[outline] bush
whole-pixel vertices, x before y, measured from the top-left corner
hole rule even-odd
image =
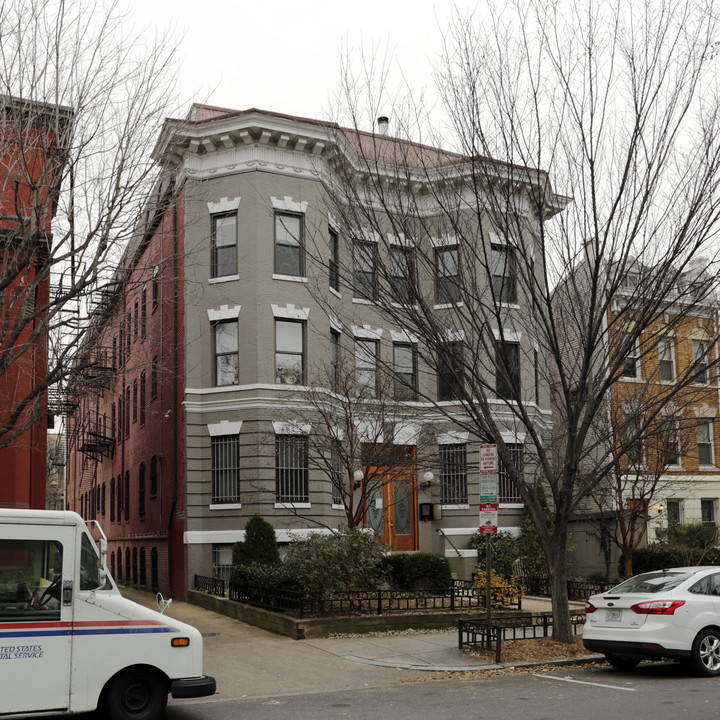
[[[236,543],[233,547],[232,560],[235,567],[254,563],[261,564],[276,565],[280,564],[280,556],[274,528],[271,524],[262,518],[259,514],[255,513],[247,522],[245,528],[245,541]]]
[[[404,590],[416,590],[430,592],[444,593],[449,589],[452,578],[449,562],[445,557],[430,553],[419,552],[417,553],[401,553],[390,555],[385,558],[385,567],[387,571],[387,579],[393,589]]]
[[[677,566],[681,564],[677,551],[673,548],[665,543],[655,543],[637,549],[633,552],[632,563],[634,575],[646,572]],[[624,577],[624,556],[621,556],[618,565],[618,571],[621,577]]]
[[[516,605],[523,595],[522,588],[519,580],[509,579],[491,570],[491,606],[494,608],[500,608],[512,605]],[[486,588],[486,575],[485,570],[478,567],[475,574],[475,587],[480,595],[485,596]]]
[[[293,579],[283,565],[276,565],[264,563],[251,562],[247,564],[242,564],[235,567],[232,576],[232,581],[252,593],[263,593],[278,590],[297,589]]]
[[[353,590],[368,590],[376,588],[384,582],[384,564],[385,547],[376,541],[373,534],[356,528],[352,529],[344,528],[330,535],[313,534],[304,540],[291,543],[286,554],[284,566],[297,585],[307,593],[313,595]]]
[[[515,564],[520,555],[518,538],[505,531],[500,531],[495,536],[476,533],[469,539],[467,547],[478,551],[478,563],[484,567],[487,542],[490,538],[492,552],[491,559],[492,570],[500,575],[511,576],[515,571]]]

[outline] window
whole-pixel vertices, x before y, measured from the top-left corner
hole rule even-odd
[[[233,572],[232,552],[233,544],[212,544],[213,571],[213,577],[229,582]]]
[[[340,333],[334,330],[330,331],[331,346],[330,369],[332,388],[337,391],[338,389],[340,379],[339,374],[341,365],[340,360]]]
[[[137,339],[139,335],[139,300],[136,299],[134,303],[134,316],[133,331],[133,335],[134,339]]]
[[[101,492],[101,513],[103,517],[106,515],[106,483],[103,482]]]
[[[461,342],[450,342],[445,344],[438,357],[438,401],[453,401],[461,398],[464,384],[463,346]]]
[[[133,382],[132,408],[132,418],[133,422],[137,422],[138,418],[138,382],[136,378]]]
[[[708,343],[704,341],[692,340],[693,361],[695,368],[695,375],[694,379],[695,383],[708,384]]]
[[[215,436],[211,438],[212,469],[211,473],[212,485],[212,504],[239,503],[240,499],[239,492],[239,435],[229,435],[227,436]]]
[[[59,620],[61,611],[59,599],[60,592],[54,597],[47,595],[43,596],[45,585],[57,580],[60,586],[63,560],[63,546],[58,541],[7,538],[0,540],[0,613],[3,623],[38,621]],[[12,646],[13,642],[11,635],[3,644],[11,643],[11,647],[2,649],[5,653],[22,649]],[[22,635],[39,635],[42,631],[32,632],[25,631]],[[49,634],[47,628],[44,634]],[[23,641],[16,639],[15,643]]]
[[[498,458],[498,471],[499,485],[498,500],[502,503],[522,503],[522,498],[517,487],[511,478],[506,467],[500,458]],[[524,470],[524,453],[522,444],[507,444],[506,446],[515,467],[520,478],[522,478]]]
[[[415,346],[411,344],[394,344],[393,349],[393,364],[395,380],[394,385],[395,398],[407,400],[417,398],[417,393],[418,374],[417,371],[417,351]]]
[[[109,493],[110,492],[109,500],[110,510],[110,521],[113,522],[115,521],[115,479],[111,477]]]
[[[152,291],[152,297],[153,309],[158,306],[159,296],[159,269],[157,266],[153,268]]]
[[[341,460],[339,455],[336,451],[332,451],[330,456],[331,476],[332,487],[331,489],[332,505],[343,505],[343,476]]]
[[[460,284],[459,245],[435,249],[436,303],[441,304],[458,303],[461,299]]]
[[[141,294],[141,316],[140,327],[141,337],[143,340],[146,336],[147,330],[147,290],[146,286],[143,286]]]
[[[130,433],[131,405],[131,389],[129,384],[126,389],[125,410],[125,436],[129,437]]]
[[[238,352],[238,324],[237,320],[214,323],[215,371],[215,386],[237,385],[239,381]]]
[[[125,474],[124,491],[124,510],[125,522],[129,521],[130,517],[130,497],[131,493],[130,482],[130,472],[128,469]]]
[[[129,547],[125,547],[125,561],[126,581],[127,583],[131,582],[131,552]]]
[[[441,504],[459,504],[463,505],[468,503],[467,480],[467,452],[465,444],[445,444],[439,446],[441,471]]]
[[[123,569],[122,554],[122,550],[120,547],[117,554],[117,575],[116,579],[118,583],[122,582],[123,578]]]
[[[518,396],[520,389],[520,348],[518,343],[512,342],[504,342],[497,348],[496,365],[496,394],[498,398],[510,400]]]
[[[515,303],[517,300],[517,273],[515,263],[515,258],[513,249],[504,245],[492,245],[491,250],[491,266],[493,294],[496,301],[507,303]]]
[[[151,397],[156,398],[158,394],[158,387],[159,365],[159,360],[157,356],[155,356],[152,361],[151,374]]]
[[[132,581],[134,585],[138,585],[138,556],[137,547],[133,547],[132,554]]]
[[[304,218],[300,215],[276,212],[274,218],[275,236],[274,273],[288,276],[301,277],[305,276],[304,247]]]
[[[415,271],[415,256],[412,248],[398,247],[392,247],[390,250],[389,263],[390,285],[391,300],[396,303],[405,305],[414,303]]]
[[[121,442],[124,436],[124,424],[123,401],[123,397],[122,392],[118,398],[117,409],[118,438],[118,443]]]
[[[539,405],[540,397],[540,376],[539,353],[536,348],[533,352],[534,383],[534,397],[535,403]]]
[[[153,455],[151,459],[150,464],[150,492],[151,496],[157,495],[158,489],[158,463],[157,456]]]
[[[116,440],[116,435],[117,431],[116,426],[116,406],[114,402],[111,406],[111,424],[110,426],[111,430],[111,434],[110,436],[112,440]]]
[[[713,429],[713,422],[710,420],[702,420],[697,426],[698,460],[700,466],[714,466]]]
[[[124,497],[122,475],[118,475],[117,482],[117,521],[122,523],[122,513]]]
[[[373,243],[364,242],[356,240],[353,247],[353,296],[360,299],[375,300],[377,296],[377,245]]]
[[[126,317],[126,331],[125,335],[126,343],[126,357],[129,361],[131,353],[132,333],[132,315],[131,311],[128,311]]]
[[[112,369],[114,373],[117,369],[117,337],[113,337],[112,344]]]
[[[625,452],[628,464],[631,468],[636,469],[641,468],[644,463],[644,443],[643,436],[641,432],[642,426],[642,418],[638,417],[626,417],[625,429],[626,436],[625,441],[626,445]]]
[[[211,217],[211,277],[213,278],[236,275],[238,271],[237,267],[237,213],[222,215],[216,215]]]
[[[144,425],[146,421],[146,372],[142,371],[140,378],[140,392],[139,415],[140,424]]]
[[[680,465],[681,452],[680,449],[680,438],[678,424],[676,420],[665,420],[661,438],[662,444],[662,457],[665,464],[671,466]]]
[[[661,381],[670,382],[675,382],[675,370],[674,343],[672,337],[664,337],[659,339],[658,343],[659,363],[659,375]]]
[[[360,387],[367,388],[374,396],[377,386],[377,342],[374,340],[361,339],[355,338],[355,345],[356,382]]]
[[[276,502],[305,503],[309,502],[308,483],[307,438],[299,435],[277,435],[275,450],[276,476]]]
[[[139,465],[138,486],[138,514],[141,519],[145,517],[146,482],[146,467],[144,462]]]
[[[667,500],[667,522],[669,526],[681,524],[683,520],[683,506],[681,500]]]
[[[302,385],[304,380],[304,326],[302,322],[282,320],[276,320],[275,324],[276,336],[276,353],[275,357],[276,377],[276,384]]]
[[[144,547],[140,547],[139,559],[140,557],[139,577],[140,585],[144,587],[147,583],[146,570],[146,551]]]
[[[339,237],[337,232],[333,229],[329,227],[329,259],[328,263],[329,281],[329,287],[339,292]]]
[[[702,523],[716,525],[716,501],[713,499],[701,499],[701,519]]]
[[[158,576],[158,553],[157,548],[153,547],[151,551],[151,588],[157,588],[159,583]]]
[[[121,326],[119,332],[119,344],[118,348],[119,352],[119,367],[122,368],[124,364],[125,360],[124,349],[125,345],[124,334],[124,325],[120,322]]]
[[[624,359],[622,369],[622,376],[626,378],[638,379],[641,377],[640,368],[640,355],[638,338],[633,338],[626,333],[623,337],[623,348],[628,347],[628,353]]]

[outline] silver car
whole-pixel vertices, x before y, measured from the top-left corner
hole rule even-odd
[[[583,643],[588,650],[603,653],[611,664],[620,669],[631,669],[644,659],[670,658],[686,663],[702,676],[715,676],[720,674],[720,566],[705,567],[685,567],[649,572],[633,577],[604,593],[591,596],[586,604],[586,620],[583,631]]]

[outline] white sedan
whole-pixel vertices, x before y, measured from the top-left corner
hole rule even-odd
[[[591,596],[586,604],[586,620],[583,631],[583,643],[588,650],[603,653],[611,664],[620,669],[631,669],[644,659],[672,658],[691,665],[698,674],[706,676],[720,675],[720,566],[706,567],[685,567],[649,572],[631,578],[604,593]]]

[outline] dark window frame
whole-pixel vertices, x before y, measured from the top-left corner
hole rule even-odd
[[[305,256],[305,214],[276,210],[273,216],[273,222],[274,274],[289,277],[306,277]],[[296,243],[284,242],[278,238],[278,222],[282,223],[282,218],[290,218],[299,220],[299,238],[295,238],[285,225],[285,232],[297,241]],[[285,272],[285,262],[292,265],[297,272]],[[293,258],[291,264],[284,255],[291,256],[291,248]]]
[[[236,210],[231,212],[221,213],[211,215],[211,257],[210,278],[232,277],[238,274],[238,219]],[[218,229],[223,222],[232,218],[234,221],[234,243],[226,245],[217,246]],[[223,252],[226,248],[228,252]]]

